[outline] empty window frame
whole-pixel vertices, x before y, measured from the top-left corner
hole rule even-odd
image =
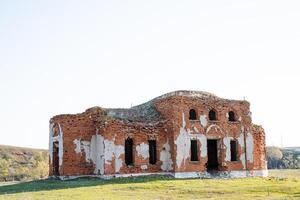
[[[233,111],[229,111],[231,112],[228,112],[228,120],[232,122],[236,121],[236,117],[234,112]]]
[[[209,111],[209,120],[217,120],[217,115],[216,111],[212,109],[212,110]]]
[[[127,166],[129,165],[133,165],[133,140],[131,138],[127,138],[125,141],[125,162]]]
[[[230,143],[230,147],[231,157],[231,161],[237,161],[237,141],[233,140],[231,140]]]
[[[196,109],[190,109],[189,114],[189,119],[192,120],[196,120],[197,118],[197,114],[195,110]]]
[[[192,139],[191,142],[191,161],[199,161],[198,156],[198,145],[197,140]]]
[[[149,145],[149,163],[152,164],[156,164],[157,160],[156,155],[156,140],[150,140],[148,141]]]

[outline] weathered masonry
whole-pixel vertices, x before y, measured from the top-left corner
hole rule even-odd
[[[267,176],[265,148],[265,134],[262,127],[252,124],[249,102],[223,99],[209,93],[194,91],[177,91],[163,95],[143,104],[127,109],[111,109],[96,107],[91,108],[80,114],[55,116],[50,121],[49,149],[50,153],[50,176],[58,176],[62,178],[69,178],[88,175],[97,176],[105,178],[153,174],[164,174],[171,175],[177,178],[198,177],[213,177],[217,176],[228,177]]]

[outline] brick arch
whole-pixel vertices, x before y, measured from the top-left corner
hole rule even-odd
[[[214,138],[217,139],[225,137],[226,133],[221,127],[215,124],[213,124],[209,126],[206,130],[206,134],[207,138],[214,139]]]

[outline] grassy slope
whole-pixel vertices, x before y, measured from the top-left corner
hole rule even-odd
[[[8,146],[4,145],[0,145],[0,181],[9,180],[7,181],[16,180],[36,179],[42,177],[46,177],[48,173],[48,154],[46,150],[21,147]]]
[[[250,199],[300,199],[300,170],[272,170],[269,178],[257,178],[235,179],[228,180],[196,179],[180,180],[167,177],[146,177],[108,180],[90,179],[85,179],[66,181],[46,180],[0,186],[0,199],[70,199],[74,200],[79,199],[159,199],[225,199],[241,199],[245,200]]]

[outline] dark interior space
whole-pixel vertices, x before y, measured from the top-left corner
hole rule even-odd
[[[216,111],[214,110],[210,110],[209,113],[209,120],[214,120],[212,121],[217,120]]]
[[[52,162],[52,171],[54,176],[59,176],[59,155],[58,157],[59,150],[59,146],[58,142],[54,142],[53,145],[53,151],[52,156],[53,154],[52,159],[53,159]]]
[[[231,111],[228,113],[229,117],[228,115],[228,120],[233,122],[236,121],[235,113],[232,111]]]
[[[152,164],[156,164],[156,141],[154,140],[150,140],[148,141],[149,143],[149,163]]]
[[[230,144],[231,156],[231,161],[237,161],[237,141],[233,140],[231,142],[230,140]]]
[[[125,161],[126,165],[133,165],[133,140],[131,138],[127,138],[125,141]]]
[[[198,149],[197,140],[191,140],[191,161],[198,161]]]
[[[189,112],[189,119],[192,120],[196,120],[197,119],[197,115],[195,110],[193,109],[192,108]]]
[[[217,170],[218,168],[218,161],[217,144],[217,140],[207,140],[207,149],[208,159],[207,166],[207,170]]]

